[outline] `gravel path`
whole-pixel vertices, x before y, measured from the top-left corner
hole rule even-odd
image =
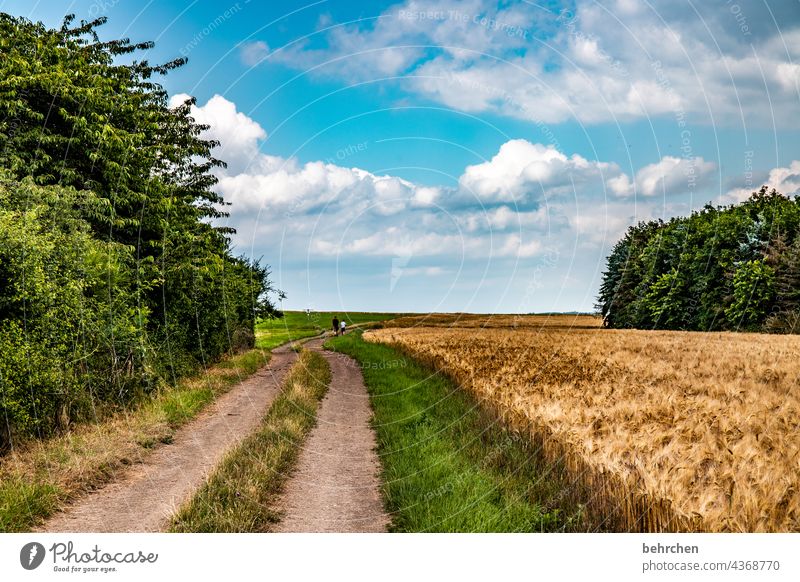
[[[286,347],[273,350],[270,364],[220,397],[195,419],[177,431],[172,444],[161,446],[146,458],[145,462],[130,467],[115,481],[98,490],[81,497],[64,511],[52,517],[38,530],[48,532],[157,532],[165,529],[170,517],[179,506],[189,498],[204,481],[207,475],[219,462],[227,451],[258,426],[279,389],[287,372],[296,358],[296,354]]]
[[[379,461],[375,451],[376,439],[370,424],[372,412],[360,368],[356,361],[342,354],[320,351],[330,364],[332,371],[332,382],[318,412],[317,426],[311,432],[300,455],[295,469],[277,505],[283,517],[273,531],[282,532],[385,532],[389,522],[380,496]],[[307,348],[321,350],[322,339],[306,343]]]

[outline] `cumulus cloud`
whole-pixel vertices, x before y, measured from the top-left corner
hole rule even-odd
[[[345,167],[321,161],[306,162],[262,153],[259,143],[267,136],[263,128],[219,94],[203,105],[193,107],[192,116],[210,126],[205,136],[221,141],[218,156],[229,161],[228,169],[218,169],[218,190],[229,203],[230,225],[240,230],[235,240],[239,245],[282,247],[297,260],[303,255],[323,257],[437,257],[465,261],[496,260],[530,261],[557,247],[574,248],[579,244],[595,244],[594,253],[601,253],[631,221],[652,215],[652,211],[621,200],[635,192],[645,196],[682,191],[690,168],[699,176],[707,175],[715,166],[699,158],[690,160],[668,157],[642,168],[632,179],[613,163],[587,159],[577,154],[567,155],[554,147],[518,139],[505,142],[489,160],[465,167],[455,187],[423,185],[396,176],[376,174],[357,167]],[[775,179],[787,183],[797,179],[798,167],[775,170]],[[186,95],[176,95],[173,104],[184,101]]]
[[[534,144],[522,139],[507,141],[490,161],[467,167],[459,181],[461,187],[482,202],[509,202],[521,204],[529,203],[546,191],[599,178],[601,185],[603,176],[607,173],[619,174],[619,168],[613,164],[588,160],[576,154],[568,157],[551,145]]]
[[[576,278],[590,286],[586,278],[600,272],[606,255],[630,223],[690,212],[689,202],[678,194],[686,191],[690,171],[694,172],[699,190],[717,166],[701,158],[686,159],[667,156],[628,175],[612,162],[592,160],[545,145],[519,139],[505,142],[489,160],[466,166],[454,186],[423,185],[397,176],[377,174],[360,168],[267,155],[260,150],[266,131],[231,102],[218,95],[191,111],[198,121],[211,125],[205,136],[221,141],[219,156],[230,162],[228,169],[217,169],[218,190],[231,205],[229,224],[239,231],[233,240],[240,251],[281,261],[306,274],[308,262],[383,270],[389,292],[407,285],[425,284],[425,277],[437,277],[438,285],[447,285],[465,270],[478,277],[514,272],[549,273],[560,260],[558,286]],[[769,171],[768,184],[785,193],[800,191],[800,160]],[[733,202],[745,199],[753,188],[730,189],[722,202]],[[529,302],[540,285],[551,284],[537,280],[521,291]],[[186,95],[176,95],[173,104],[184,101]]]
[[[485,208],[480,211],[466,211],[459,214],[457,220],[460,227],[466,232],[499,231],[527,229],[542,231],[551,225],[556,223],[557,219],[549,213],[547,207],[543,205],[532,211],[523,211],[519,209],[513,209],[506,205],[492,208]]]
[[[220,158],[228,163],[232,172],[240,172],[257,158],[259,141],[265,139],[267,135],[265,130],[254,120],[241,112],[237,111],[235,104],[219,95],[214,95],[203,107],[192,106],[191,114],[198,123],[208,125],[209,129],[206,133],[205,138],[219,141],[221,145],[215,153]],[[186,94],[177,94],[170,97],[169,107],[174,107],[184,102],[190,97]]]
[[[648,197],[659,195],[669,196],[690,192],[705,185],[716,168],[716,164],[706,161],[702,157],[682,158],[666,156],[659,161],[642,167],[632,179],[614,163],[588,160],[577,154],[567,156],[551,145],[535,144],[519,139],[506,142],[491,160],[480,164],[468,166],[459,180],[461,188],[483,203],[497,202],[524,205],[541,200],[545,194],[591,187],[598,193],[605,194],[607,190],[617,197],[628,197],[636,194]]]
[[[671,156],[665,156],[659,162],[643,166],[636,174],[633,182],[625,173],[608,180],[608,185],[612,192],[618,196],[625,197],[638,194],[648,197],[659,195],[668,196],[693,192],[698,188],[704,186],[717,167],[713,162],[706,161],[702,157],[682,158]]]
[[[608,202],[600,212],[576,212],[570,219],[570,223],[580,241],[594,248],[607,246],[616,242],[624,233],[628,226],[636,222],[636,220],[654,218],[654,213],[637,216],[636,210],[632,205],[618,202]]]
[[[800,160],[795,160],[790,163],[788,167],[780,167],[770,170],[768,177],[764,183],[755,183],[749,186],[736,188],[730,190],[720,197],[719,202],[721,204],[739,203],[749,198],[752,193],[763,185],[765,185],[770,189],[774,188],[779,192],[787,195],[800,194]]]
[[[525,238],[518,233],[492,235],[468,236],[455,232],[446,234],[415,231],[412,225],[407,224],[402,227],[393,226],[354,240],[341,240],[338,244],[325,240],[314,241],[313,251],[325,255],[394,256],[405,257],[453,257],[474,259],[481,258],[529,258],[538,254],[542,248],[542,243],[529,235]]]
[[[770,171],[768,184],[784,194],[792,194],[800,190],[800,161],[794,160],[789,167],[782,167],[776,168]]]
[[[506,259],[528,259],[542,250],[544,233],[570,226],[556,205],[533,204],[528,210],[502,201],[524,201],[535,182],[542,193],[553,194],[564,181],[559,172],[581,173],[577,181],[607,165],[567,156],[553,148],[518,140],[504,144],[490,161],[466,168],[457,187],[421,185],[396,176],[375,174],[362,169],[318,161],[305,162],[265,154],[258,148],[266,133],[260,125],[236,109],[236,105],[217,94],[204,105],[192,107],[192,116],[210,126],[205,136],[221,141],[218,156],[229,161],[228,168],[218,170],[218,189],[229,205],[230,223],[240,231],[236,239],[241,245],[269,239],[301,252],[311,252],[319,256],[439,256]],[[275,228],[275,221],[297,225],[290,230]],[[476,195],[486,203],[465,204],[464,200]],[[173,105],[186,99],[185,94],[173,97]]]

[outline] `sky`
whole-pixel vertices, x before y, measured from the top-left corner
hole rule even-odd
[[[210,126],[207,135],[222,143],[214,154],[229,164],[218,172],[218,190],[230,204],[224,225],[236,227],[235,252],[270,264],[276,285],[287,293],[283,309],[509,313],[593,310],[606,256],[628,226],[642,220],[685,215],[706,205],[736,204],[764,184],[790,195],[800,187],[800,0],[626,0],[559,2],[464,0],[395,2],[212,0],[0,0],[0,10],[57,27],[67,12],[80,19],[109,18],[99,37],[155,41],[155,47],[138,56],[156,63],[187,56],[188,63],[160,80],[175,104],[195,96],[194,118]]]

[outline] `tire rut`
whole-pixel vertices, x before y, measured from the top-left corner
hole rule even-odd
[[[376,450],[376,436],[370,424],[372,413],[368,395],[358,363],[345,355],[321,350],[322,339],[308,342],[305,347],[319,351],[328,361],[332,370],[332,383],[319,408],[316,427],[310,433],[304,445],[293,473],[276,505],[282,517],[273,529],[277,532],[385,532],[390,521],[384,509],[380,489],[380,465]]]

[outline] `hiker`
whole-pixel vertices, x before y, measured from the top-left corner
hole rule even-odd
[[[341,335],[344,335],[346,331],[346,323],[343,319],[340,324],[340,331]]]
[[[339,322],[338,318],[334,315],[332,322],[332,324],[334,335],[338,335],[339,331]]]

